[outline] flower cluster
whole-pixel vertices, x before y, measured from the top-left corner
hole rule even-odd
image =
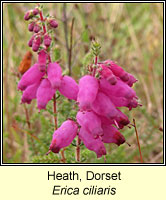
[[[58,24],[56,20],[52,17],[47,17],[43,18],[41,10],[41,9],[39,6],[34,9],[27,12],[26,13],[24,17],[25,20],[30,20],[30,22],[28,26],[28,29],[29,31],[34,33],[30,39],[28,43],[28,46],[31,47],[34,52],[37,52],[42,44],[42,42],[47,49],[50,45],[51,43],[51,37],[48,33],[48,31],[47,31],[46,33],[46,28],[47,26],[47,30],[52,30],[50,29],[54,28],[57,28],[58,26]],[[42,31],[42,27],[43,25],[43,29]]]
[[[89,150],[94,151],[97,155],[97,157],[101,157],[102,155],[106,155],[106,151],[104,143],[114,143],[119,146],[125,142],[124,136],[120,133],[119,129],[121,129],[130,123],[128,117],[117,108],[120,107],[127,107],[130,109],[135,108],[139,105],[137,101],[138,97],[137,98],[135,91],[130,87],[137,81],[134,76],[126,72],[119,66],[112,61],[108,60],[102,63],[97,63],[95,66],[95,70],[97,77],[92,75],[93,74],[83,76],[79,81],[79,88],[77,97],[77,101],[79,105],[79,110],[76,116],[76,122],[69,120],[65,121],[58,130],[54,132],[52,141],[50,147],[50,151],[58,153],[61,148],[68,146],[77,135],[84,144]],[[68,93],[71,91],[65,91]]]
[[[111,60],[107,60],[103,62],[98,62],[97,57],[100,51],[100,46],[98,43],[94,43],[93,48],[93,53],[95,57],[95,63],[89,67],[89,74],[84,76],[79,81],[78,85],[75,80],[69,76],[62,76],[62,70],[58,62],[52,62],[49,51],[49,47],[51,43],[51,35],[49,35],[49,30],[53,28],[57,28],[58,25],[55,19],[51,17],[43,17],[40,6],[27,12],[24,17],[25,20],[31,20],[27,30],[34,32],[28,44],[32,49],[33,51],[38,52],[38,61],[23,74],[18,84],[18,89],[23,91],[21,102],[30,104],[33,99],[37,99],[37,106],[39,110],[46,109],[47,104],[54,96],[57,90],[68,99],[76,101],[79,107],[75,120],[68,119],[53,133],[53,137],[49,148],[49,152],[51,151],[57,153],[63,148],[71,144],[76,136],[81,140],[88,149],[95,152],[98,158],[106,154],[104,143],[114,143],[119,146],[125,142],[125,137],[118,131],[130,123],[128,117],[120,111],[119,107],[126,107],[130,109],[138,107],[138,98],[135,92],[132,88],[133,84],[137,81],[134,76],[125,71]]]
[[[44,18],[41,11],[39,6],[34,9],[27,12],[24,17],[25,20],[34,20],[29,23],[28,30],[34,32],[32,37],[29,42],[30,46],[31,46],[33,51],[38,51],[38,61],[24,73],[20,80],[18,84],[18,90],[23,91],[21,102],[30,104],[33,99],[37,99],[37,106],[39,110],[45,109],[47,104],[53,97],[56,91],[59,90],[61,94],[65,96],[69,99],[77,100],[78,87],[77,83],[71,77],[67,76],[62,76],[62,70],[59,64],[55,62],[51,62],[51,60],[48,49],[50,45],[51,41],[51,37],[47,32],[52,28],[56,28],[59,24],[52,18]],[[40,14],[40,18],[36,17]],[[44,44],[42,47],[42,40]],[[41,29],[43,25],[43,30]]]
[[[59,90],[61,94],[65,96],[69,99],[72,99],[77,100],[78,86],[74,79],[66,75],[62,77],[62,72],[61,68],[59,64],[55,62],[53,64],[52,62],[48,64],[47,69],[46,68],[46,64],[43,63],[41,68],[41,64],[38,63],[34,64],[29,70],[25,72],[18,84],[18,89],[22,91],[23,91],[21,102],[30,104],[32,100],[33,99],[37,99],[37,106],[39,110],[44,109],[45,109],[47,104],[53,97],[57,89],[58,90]]]

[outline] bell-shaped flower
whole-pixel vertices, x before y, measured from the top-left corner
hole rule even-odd
[[[105,147],[103,143],[99,137],[98,138],[94,138],[92,134],[89,132],[87,131],[89,130],[82,128],[84,127],[81,127],[79,133],[79,137],[83,142],[87,149],[88,148],[90,150],[95,152],[97,156],[97,158],[99,158],[103,156],[104,155],[106,155],[106,151]]]
[[[102,78],[106,79],[111,85],[115,85],[117,81],[116,77],[115,76],[109,68],[110,67],[105,66],[107,65],[101,64],[100,63],[100,68],[99,72]]]
[[[78,128],[77,124],[73,121],[72,120],[68,120],[64,122],[63,122],[61,126],[54,132],[52,140],[50,147],[50,150],[55,153],[58,153],[62,147],[63,148],[69,146],[73,140],[76,136],[77,134]]]
[[[38,81],[38,82],[31,85],[27,87],[24,91],[22,96],[21,103],[26,103],[30,104],[32,100],[32,99],[36,99],[36,96],[38,88],[40,84],[40,81]]]
[[[102,92],[98,92],[97,96],[95,100],[92,105],[92,110],[98,114],[99,115],[100,115],[110,118],[108,119],[112,119],[115,118],[118,114],[117,110],[113,103],[111,102],[110,98],[103,93]]]
[[[81,110],[90,110],[91,108],[92,103],[93,103],[96,98],[96,97],[98,90],[98,82],[96,78],[92,76],[88,75],[86,75],[82,77],[79,82],[79,90],[77,100],[79,102],[79,106]]]
[[[60,65],[58,63],[54,62],[55,63],[49,63],[47,70],[48,78],[52,86],[52,88],[57,89],[60,87],[62,78],[62,71]]]
[[[124,137],[116,128],[111,125],[102,125],[104,135],[102,137],[102,141],[105,143],[114,143],[118,145],[118,146],[124,143],[125,142],[125,138]]]
[[[103,92],[109,96],[122,97],[127,98],[125,99],[130,99],[137,96],[136,95],[136,94],[134,90],[125,83],[122,81],[118,79],[116,85],[110,85],[108,81],[104,79],[101,79],[100,82],[100,88]]]
[[[37,62],[36,64],[35,64],[26,71],[21,78],[21,79],[18,84],[18,89],[23,91],[24,89],[25,91],[26,87],[35,83],[36,83],[41,80],[41,79],[44,75],[45,74],[44,72],[40,72],[39,69]]]
[[[55,88],[54,90],[51,86],[51,84],[48,79],[43,79],[41,82],[41,83],[37,91],[37,106],[39,110],[44,109],[45,109],[48,102],[52,99],[54,94],[55,94]]]
[[[41,72],[45,72],[46,68],[47,55],[46,51],[42,49],[39,53],[38,55],[38,59],[39,69]]]
[[[122,80],[124,81],[128,81],[129,79],[128,73],[123,70],[123,68],[118,65],[111,60],[104,61],[106,62],[104,63],[109,64],[109,66],[111,70],[114,74],[114,75],[118,77]]]
[[[93,136],[95,138],[98,136],[103,134],[103,131],[101,127],[101,121],[100,119],[94,112],[90,111],[91,112],[86,111],[80,112],[80,110],[77,114],[76,118],[78,123],[85,129],[87,129]]]
[[[139,98],[136,95],[135,91],[125,83],[120,80],[117,81],[116,85],[110,85],[107,80],[101,78],[99,86],[100,90],[106,94],[110,99],[115,106],[118,107],[127,107],[131,110],[133,108],[137,107],[138,103],[136,99]]]
[[[79,89],[78,85],[74,79],[66,75],[66,76],[63,77],[61,82],[61,86],[59,88],[60,93],[69,99],[73,100],[77,100],[77,97]]]

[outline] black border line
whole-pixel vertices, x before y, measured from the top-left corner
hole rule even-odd
[[[1,111],[1,137],[1,157],[0,166],[26,166],[30,167],[35,166],[81,166],[166,166],[165,161],[165,123],[164,125],[165,119],[165,70],[165,43],[165,1],[101,1],[103,2],[95,1],[53,1],[49,2],[45,1],[33,1],[33,3],[162,3],[163,5],[163,112],[163,159],[163,163],[114,163],[68,163],[64,164],[60,163],[53,163],[49,164],[43,163],[36,164],[30,163],[3,163],[3,135],[2,137],[3,131],[3,112]],[[1,49],[3,48],[3,3],[32,3],[32,1],[1,1]],[[3,51],[2,49],[1,60],[1,103],[1,108],[3,111],[3,74]]]

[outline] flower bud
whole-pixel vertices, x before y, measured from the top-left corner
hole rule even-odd
[[[35,24],[33,30],[36,34],[37,33],[41,30],[41,27],[37,24]]]
[[[63,122],[61,126],[54,132],[51,144],[49,149],[53,152],[56,153],[58,153],[62,147],[63,148],[69,146],[74,139],[76,137],[78,128],[77,124],[73,121],[72,120],[68,120],[64,122]]]
[[[49,63],[47,70],[48,78],[51,84],[52,88],[58,89],[60,87],[62,78],[62,71],[60,65],[58,63],[54,62],[55,63]]]
[[[78,94],[79,88],[76,82],[75,81],[75,80],[68,76],[64,76],[62,79],[60,88],[59,89],[60,93],[69,99],[77,101],[75,100],[77,100],[77,96]]]
[[[128,81],[129,80],[128,73],[124,71],[122,67],[119,66],[112,61],[110,60],[105,61],[106,64],[110,64],[110,68],[111,70],[114,74],[114,75],[118,77],[124,81]]]
[[[49,19],[48,21],[51,27],[53,28],[57,28],[58,26],[58,24],[56,20],[54,19]]]
[[[34,52],[37,52],[40,46],[41,42],[41,37],[39,36],[37,37],[33,40],[32,49]]]
[[[51,43],[51,39],[52,40],[50,36],[46,34],[44,37],[44,45],[47,47],[49,47]]]
[[[32,13],[34,14],[32,15],[36,15],[39,14],[39,10],[36,6],[35,10],[34,8]]]
[[[33,35],[28,42],[28,46],[31,47],[32,47],[35,36],[36,35]]]
[[[100,66],[101,70],[99,72],[101,75],[101,77],[105,78],[111,85],[115,85],[117,81],[116,77],[115,76],[109,68],[105,65],[101,64]]]
[[[31,32],[33,32],[34,26],[35,26],[35,22],[31,22],[28,26],[28,30]]]
[[[32,18],[32,14],[31,11],[27,11],[24,16],[24,20],[26,20],[26,21]]]
[[[45,72],[46,68],[47,55],[46,51],[42,49],[39,53],[38,55],[38,59],[39,69],[41,72]]]

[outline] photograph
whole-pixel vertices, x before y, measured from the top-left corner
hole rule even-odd
[[[98,165],[147,165],[164,164],[165,145],[164,126],[164,92],[163,88],[164,82],[164,22],[163,18],[164,10],[164,3],[160,2],[83,2],[38,2],[34,3],[28,2],[6,2],[2,5],[2,53],[3,61],[2,65],[3,111],[3,127],[1,140],[2,144],[1,148],[2,164],[7,165],[47,165],[64,165],[68,164],[79,165],[93,164]]]

